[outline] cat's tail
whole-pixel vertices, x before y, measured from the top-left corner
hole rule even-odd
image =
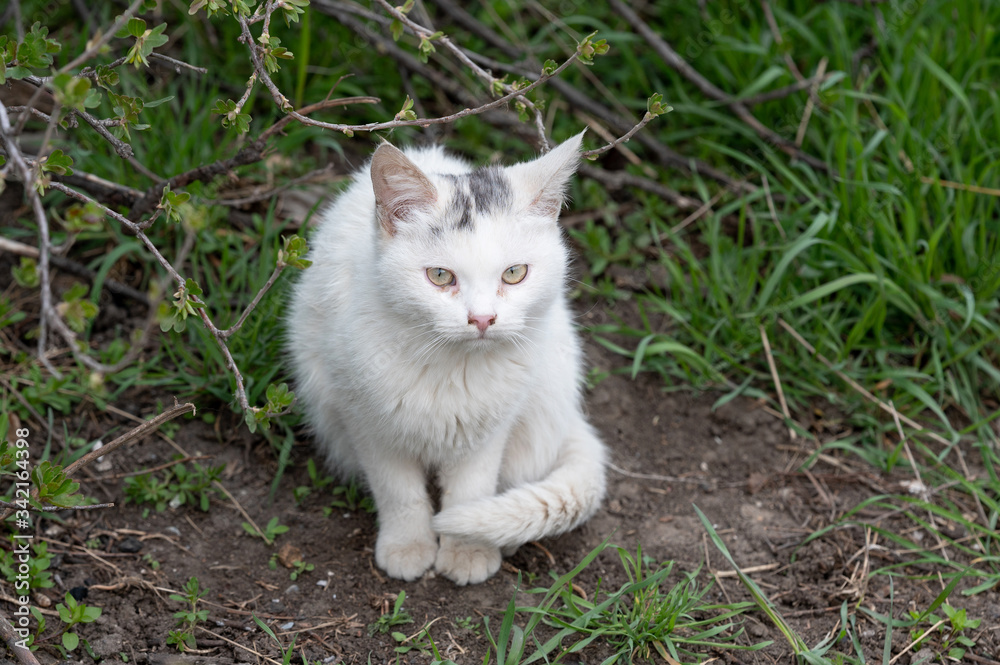
[[[481,542],[508,549],[548,536],[558,535],[576,527],[596,513],[605,494],[605,448],[587,424],[582,423],[577,432],[566,439],[556,466],[549,475],[536,482],[515,487],[501,494],[445,509],[434,517],[433,527],[438,533]]]

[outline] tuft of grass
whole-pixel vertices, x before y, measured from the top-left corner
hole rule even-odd
[[[387,634],[393,632],[393,628],[404,625],[410,624],[414,622],[413,617],[402,607],[406,597],[405,591],[401,590],[395,600],[391,611],[382,615],[374,622],[368,626],[368,632],[369,636],[377,634]]]
[[[126,478],[124,482],[125,501],[132,501],[137,504],[152,503],[158,513],[169,507],[175,508],[186,504],[199,507],[203,511],[209,511],[211,496],[217,492],[213,485],[221,476],[224,466],[206,467],[194,462],[190,469],[183,463],[176,464],[167,469],[161,478],[151,473],[144,473]],[[144,517],[148,514],[149,508],[145,508],[143,513]]]
[[[754,607],[754,603],[744,602],[723,605],[704,602],[711,586],[699,587],[697,580],[700,570],[682,574],[679,581],[669,584],[667,579],[674,575],[674,562],[657,565],[642,554],[641,545],[634,553],[606,541],[590,552],[573,570],[555,580],[550,587],[530,589],[527,593],[543,595],[537,606],[517,606],[517,590],[503,615],[499,631],[494,635],[487,616],[482,622],[498,663],[510,664],[544,662],[582,651],[592,644],[602,644],[613,652],[603,663],[631,662],[636,658],[674,662],[699,662],[704,653],[721,649],[757,650],[772,644],[766,641],[746,646],[737,642],[744,634],[738,618]],[[602,590],[600,582],[589,600],[574,581],[599,555],[609,549],[616,551],[628,581],[616,590]],[[543,624],[556,632],[542,642],[539,627]],[[523,627],[515,623],[518,613],[529,617]]]

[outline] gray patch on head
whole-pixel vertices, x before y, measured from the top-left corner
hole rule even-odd
[[[459,230],[470,230],[472,227],[472,202],[469,195],[464,191],[456,189],[455,193],[449,205],[448,212],[448,218],[455,221],[455,228]]]
[[[469,191],[475,204],[477,214],[484,214],[500,211],[510,207],[513,197],[510,183],[501,167],[495,166],[486,166],[476,170],[466,176]]]
[[[487,166],[463,175],[441,174],[452,184],[453,190],[451,199],[445,211],[444,220],[447,227],[459,230],[472,230],[475,217],[509,209],[513,201],[513,194],[510,183],[501,167]]]

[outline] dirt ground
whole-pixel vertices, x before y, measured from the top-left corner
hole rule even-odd
[[[401,590],[414,623],[394,628],[410,636],[432,621],[429,632],[443,655],[460,663],[481,663],[488,645],[480,619],[487,615],[495,631],[519,577],[547,586],[550,573],[566,573],[605,538],[659,561],[674,560],[679,572],[702,567],[699,580],[706,585],[719,573],[708,598],[721,603],[749,598],[709,540],[691,505],[696,504],[713,522],[740,566],[748,570],[789,622],[811,646],[839,628],[840,604],[845,600],[885,615],[891,607],[888,577],[878,576],[865,585],[864,570],[907,560],[889,544],[866,549],[863,529],[847,526],[800,548],[803,538],[874,493],[900,493],[903,477],[880,477],[854,459],[824,456],[806,471],[800,468],[817,444],[790,440],[783,423],[754,402],[739,399],[712,411],[717,395],[665,391],[659,377],[613,374],[587,393],[589,415],[613,451],[608,500],[596,517],[573,533],[521,548],[488,583],[463,589],[431,574],[411,584],[385,578],[372,564],[376,517],[362,510],[323,512],[332,496],[315,493],[297,506],[292,489],[309,483],[305,463],[314,453],[305,434],[295,444],[291,464],[271,502],[268,497],[277,462],[266,441],[247,432],[228,408],[217,409],[214,426],[199,418],[182,420],[171,441],[155,435],[112,458],[109,469],[91,472],[83,490],[100,500],[119,503],[115,509],[67,515],[64,524],[43,523],[58,584],[44,593],[55,605],[67,590],[88,586],[86,602],[104,608],[100,620],[79,630],[103,663],[259,663],[281,658],[273,642],[251,621],[251,613],[263,618],[287,643],[297,632],[296,663],[302,654],[313,663],[428,663],[432,655],[415,649],[398,656],[390,635],[369,636],[367,627],[387,611]],[[222,482],[234,499],[215,496],[207,513],[189,505],[143,516],[144,506],[123,504],[123,474],[168,463],[181,451],[187,456],[208,455],[200,464],[225,465]],[[181,604],[167,599],[194,575],[206,589],[207,629],[197,633],[199,651],[179,659],[165,641]],[[705,650],[705,655],[726,663],[792,662],[788,644],[762,612],[748,617],[740,644],[774,640],[773,646],[758,652]],[[972,616],[983,619],[971,663],[998,659],[1000,600],[995,592],[960,599]],[[943,587],[938,580],[912,580],[899,576],[892,591],[892,613],[899,619],[909,607],[926,607]],[[627,580],[615,552],[606,552],[575,580],[583,592],[616,588]],[[881,661],[885,626],[858,612],[858,634],[868,660]],[[292,544],[315,569],[292,581],[288,568],[267,566],[273,552]],[[95,437],[113,426],[130,427],[130,419],[83,404],[73,420],[87,419]],[[270,546],[243,531],[244,510],[261,526],[274,516],[291,529]],[[155,412],[158,393],[137,390],[115,407],[140,418]],[[619,368],[625,361],[588,341],[590,364],[604,370]],[[606,646],[595,644],[563,662],[598,663],[610,654]],[[910,644],[905,630],[896,630],[892,648],[894,655]],[[583,325],[595,323],[606,314],[596,307],[581,315]],[[40,650],[42,663],[56,662],[55,652]],[[539,597],[521,593],[519,604],[534,604]],[[900,572],[918,576],[928,571],[903,568]],[[850,653],[849,642],[836,647]]]

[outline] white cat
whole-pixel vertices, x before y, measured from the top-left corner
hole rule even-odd
[[[308,256],[314,263],[296,284],[288,323],[297,394],[332,468],[342,475],[363,477],[377,504],[379,528],[375,549],[375,562],[391,576],[412,581],[432,567],[458,584],[480,583],[498,571],[502,553],[527,542],[574,528],[596,512],[605,492],[605,448],[581,413],[581,353],[565,294],[567,252],[557,220],[567,183],[578,165],[581,134],[536,160],[505,168],[490,166],[476,169],[436,148],[399,150],[385,142],[335,205],[323,213]],[[436,514],[426,485],[433,473],[440,488],[440,512]]]

